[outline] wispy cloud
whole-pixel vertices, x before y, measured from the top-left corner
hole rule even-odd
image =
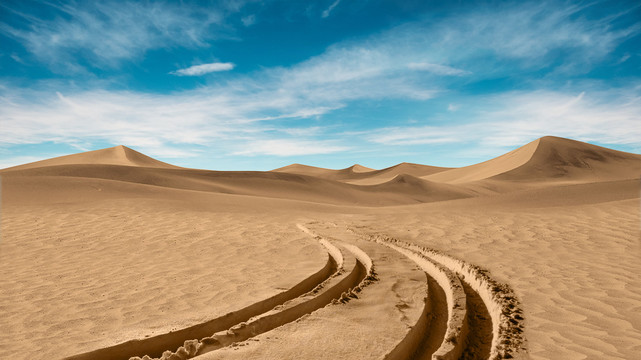
[[[470,72],[463,70],[444,65],[428,63],[424,62],[418,63],[409,63],[408,66],[410,69],[430,72],[439,75],[445,75],[460,76],[470,74]]]
[[[215,62],[217,63],[212,63],[197,65],[192,66],[184,69],[180,69],[170,73],[179,76],[198,76],[213,72],[217,72],[226,71],[232,70],[236,65],[232,63],[225,63]]]
[[[253,14],[250,15],[248,15],[241,18],[241,21],[245,27],[248,27],[256,23],[256,16]]]
[[[138,58],[151,49],[171,47],[195,47],[208,46],[206,41],[220,34],[220,30],[213,27],[223,23],[223,13],[219,10],[175,5],[171,3],[135,2],[92,2],[90,6],[77,6],[77,4],[50,4],[59,15],[47,20],[24,15],[25,26],[18,28],[0,22],[0,32],[21,42],[30,53],[56,70],[64,71],[77,70],[85,62],[78,58],[78,53],[87,59],[89,66],[116,66],[121,60]]]
[[[224,89],[200,89],[172,95],[146,94],[124,91],[117,92],[100,90],[63,93],[52,93],[48,90],[37,91],[27,90],[22,94],[0,91],[0,115],[3,130],[0,134],[0,145],[35,144],[45,142],[75,143],[80,139],[89,143],[103,143],[131,145],[152,155],[192,156],[198,154],[195,149],[207,147],[221,153],[237,152],[236,148],[260,139],[268,140],[278,132],[296,134],[301,142],[288,142],[288,149],[304,153],[302,141],[311,140],[322,131],[304,132],[289,123],[293,120],[302,120],[322,115],[334,109],[333,107],[316,107],[292,93],[279,94],[269,91],[253,93],[248,88],[234,89],[237,84]],[[275,153],[260,143],[251,153]],[[325,151],[308,146],[307,153]],[[324,147],[325,141],[319,140],[317,147]],[[339,147],[330,147],[325,150],[337,151]]]
[[[329,17],[331,13],[336,6],[338,6],[341,1],[342,0],[335,0],[329,7],[322,12],[322,17],[325,18]]]
[[[641,120],[641,87],[629,87],[617,89],[609,89],[587,86],[586,92],[566,92],[538,90],[513,92],[477,98],[467,98],[468,102],[464,111],[452,113],[445,124],[438,126],[423,126],[391,127],[376,129],[364,134],[367,140],[375,143],[398,146],[447,143],[475,143],[493,147],[512,147],[522,145],[541,136],[554,135],[585,141],[596,141],[606,144],[621,144],[639,147],[641,143],[641,129],[638,125]]]
[[[580,68],[584,71],[593,63],[602,59],[613,51],[615,47],[625,39],[638,35],[641,30],[640,23],[616,29],[612,26],[617,16],[606,16],[595,19],[589,19],[580,15],[585,6],[573,5],[551,6],[556,3],[543,1],[524,3],[520,5],[476,12],[460,18],[451,26],[439,24],[440,41],[435,46],[447,46],[446,42],[451,41],[455,46],[450,48],[450,54],[459,57],[473,57],[481,51],[492,51],[496,56],[521,60],[523,64],[529,67],[545,67],[551,65],[560,51],[569,52],[564,59],[568,68]]]
[[[54,157],[65,155],[68,154],[57,153],[55,154],[51,154],[40,156],[23,156],[3,157],[0,161],[0,169],[2,169],[15,166],[33,162],[43,160]]]
[[[91,143],[131,144],[151,155],[166,154],[196,155],[201,148],[239,156],[335,153],[358,146],[447,144],[457,142],[487,142],[494,146],[520,145],[536,137],[550,134],[611,143],[638,144],[641,134],[638,130],[640,88],[625,86],[578,85],[553,91],[540,88],[487,95],[460,95],[446,101],[442,109],[452,102],[439,124],[433,124],[428,113],[423,126],[378,128],[362,113],[358,121],[369,130],[362,131],[365,141],[359,142],[344,134],[340,125],[351,121],[336,115],[339,108],[344,115],[357,103],[372,100],[380,107],[396,100],[425,104],[456,92],[451,82],[478,81],[504,74],[519,74],[520,70],[579,64],[584,71],[608,56],[622,42],[636,35],[638,28],[614,29],[607,21],[576,16],[578,8],[549,8],[543,5],[527,4],[502,8],[494,12],[464,13],[437,21],[420,21],[400,26],[364,39],[353,39],[330,46],[321,54],[287,67],[264,68],[249,74],[235,74],[224,82],[205,85],[197,89],[166,94],[154,94],[121,90],[79,90],[57,83],[47,87],[25,89],[0,83],[0,145],[35,144],[43,142]],[[165,8],[157,11],[136,3],[126,3],[119,10],[110,3],[91,11],[66,8],[67,17],[47,22],[31,21],[29,31],[3,27],[2,31],[24,41],[28,48],[43,59],[54,57],[62,64],[76,51],[85,52],[94,61],[106,63],[134,57],[147,50],[167,46],[207,46],[208,28],[221,20],[217,13],[201,15]],[[211,71],[232,70],[232,63],[213,63],[177,70],[175,75],[201,75]],[[116,26],[118,16],[123,16],[122,29],[105,34],[100,31]],[[84,34],[84,26],[92,29],[90,37]],[[193,20],[205,15],[202,23]],[[152,6],[171,6],[165,3]]]
[[[336,142],[327,140],[305,141],[290,139],[271,139],[269,140],[261,140],[251,141],[245,145],[243,150],[237,151],[232,155],[262,155],[285,156],[295,156],[306,155],[327,154],[349,150],[348,146],[336,145]]]

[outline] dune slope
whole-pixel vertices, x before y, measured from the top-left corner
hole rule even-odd
[[[431,181],[457,184],[488,179],[513,180],[523,181],[544,180],[569,181],[587,181],[620,180],[638,177],[641,173],[641,155],[622,152],[578,141],[556,137],[546,136],[527,144],[499,157],[477,164],[445,171],[424,177]]]
[[[125,146],[121,145],[114,147],[92,151],[69,155],[44,160],[8,168],[3,170],[21,170],[51,166],[77,164],[94,164],[112,165],[133,166],[159,168],[179,168],[179,167],[157,160],[143,154]]]

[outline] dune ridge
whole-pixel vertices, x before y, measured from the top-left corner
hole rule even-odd
[[[48,159],[8,168],[1,170],[8,171],[21,170],[52,166],[65,165],[90,164],[133,166],[143,167],[175,169],[180,167],[157,160],[150,157],[123,145],[119,145],[114,147],[91,151]]]
[[[178,189],[220,193],[292,199],[333,204],[361,204],[365,206],[380,206],[435,201],[446,199],[470,197],[465,191],[450,187],[448,191],[429,190],[429,183],[424,180],[402,177],[384,184],[372,186],[360,186],[304,175],[273,172],[231,171],[215,171],[184,169],[148,168],[105,164],[71,164],[22,169],[5,170],[2,176],[16,178],[59,177],[104,179]],[[408,191],[399,183],[404,183],[414,187],[416,191]],[[447,185],[432,184],[433,187],[447,188]]]
[[[568,139],[550,136],[546,136],[533,141],[506,154],[490,160],[477,164],[445,171],[423,177],[428,180],[453,184],[458,184],[490,179],[521,181],[563,180],[570,181],[588,180],[597,181],[635,178],[641,174],[641,155],[622,152],[590,144]]]
[[[392,180],[397,176],[408,175],[415,177],[420,177],[429,175],[450,169],[446,168],[404,162],[379,170],[370,169],[357,164],[344,169],[336,170],[322,168],[299,164],[294,164],[273,170],[273,172],[282,172],[301,175],[305,175],[348,183],[356,185],[377,185]]]
[[[341,180],[362,176],[361,174],[367,174],[376,170],[357,164],[355,164],[347,168],[335,170],[299,164],[293,164],[287,166],[272,170],[272,172],[281,172],[302,175],[308,175],[331,180]]]

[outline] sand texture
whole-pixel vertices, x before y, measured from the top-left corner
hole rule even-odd
[[[225,172],[181,168],[155,160],[124,146],[71,155],[1,170],[0,307],[0,359],[161,359],[166,360],[203,359],[636,359],[641,351],[641,231],[640,196],[641,156],[562,138],[543,137],[495,159],[458,169],[406,163],[379,170],[356,165],[339,171],[297,164],[266,172]]]

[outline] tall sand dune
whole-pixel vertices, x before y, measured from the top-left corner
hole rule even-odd
[[[178,167],[152,158],[125,146],[121,145],[114,147],[81,153],[58,157],[17,166],[3,170],[20,170],[43,167],[52,166],[78,164],[93,164],[132,166],[159,168],[178,168]]]
[[[478,164],[445,171],[433,175],[429,175],[424,178],[432,181],[456,184],[471,182],[492,178],[506,180],[533,181],[537,180],[570,181],[593,181],[629,179],[637,177],[641,174],[641,155],[622,152],[594,145],[573,140],[550,136],[545,136],[499,157]]]

